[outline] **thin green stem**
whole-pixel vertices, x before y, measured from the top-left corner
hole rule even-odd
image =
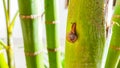
[[[7,42],[8,46],[11,46],[10,37],[11,36],[9,30],[10,18],[10,0],[7,0],[7,10],[8,18],[6,26],[7,24]]]
[[[6,25],[8,22],[8,14],[6,4],[5,0],[3,0],[3,4],[5,15],[6,21]]]
[[[10,24],[10,0],[7,0],[7,6],[8,10],[7,8],[8,14],[8,21]]]
[[[9,24],[10,24],[10,0],[7,0],[7,2],[5,2],[5,0],[3,0],[4,12],[5,12],[5,18],[6,18],[6,29],[7,29],[7,45],[8,45],[8,48],[6,49],[6,52],[7,52],[7,58],[8,58],[8,66],[9,66],[9,68],[15,68],[15,64],[14,64],[14,55],[13,55],[13,49],[12,49],[12,35],[11,35],[11,32],[9,28]],[[6,5],[8,6],[6,7]],[[7,4],[6,4],[7,3]]]
[[[6,49],[7,49],[7,45],[2,41],[0,39],[0,45],[1,45]]]

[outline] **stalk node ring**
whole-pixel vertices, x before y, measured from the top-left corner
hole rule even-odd
[[[32,19],[41,18],[41,14],[31,15],[24,15],[20,14],[20,16],[19,14],[20,18],[25,19]]]
[[[24,51],[26,56],[35,56],[40,54],[44,51],[42,50],[38,50],[40,51],[32,52],[28,52]]]

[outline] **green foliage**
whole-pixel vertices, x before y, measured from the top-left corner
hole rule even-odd
[[[3,47],[0,43],[0,68],[9,68],[6,60],[4,54],[3,50],[5,49]]]

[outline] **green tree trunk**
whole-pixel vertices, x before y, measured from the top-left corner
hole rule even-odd
[[[65,68],[101,68],[102,62],[102,58],[106,58],[102,57],[103,55],[105,44],[105,29],[104,12],[104,0],[70,0],[68,10],[68,18],[67,22],[66,37],[65,55]]]
[[[120,22],[120,0],[116,0],[116,5],[114,10],[113,19],[112,17],[113,22],[112,35],[111,39],[110,46],[107,58],[105,68],[117,68],[117,66],[119,61],[120,53],[120,24],[119,26]]]
[[[49,60],[49,67],[52,68],[61,68],[60,53],[60,51],[58,51],[59,47],[58,31],[57,27],[58,23],[56,23],[57,18],[56,13],[56,0],[45,0],[45,20],[46,24],[45,22],[46,26],[46,31],[47,41],[47,45]]]
[[[42,36],[41,38],[42,34],[41,36],[42,32],[41,29],[38,29],[39,26],[40,28],[39,24],[41,24],[40,21],[40,14],[39,16],[40,10],[40,5],[39,7],[40,0],[18,0],[18,1],[20,16],[21,23],[23,35],[24,45],[24,49],[26,58],[27,68],[44,68],[43,59],[43,53],[42,40]]]

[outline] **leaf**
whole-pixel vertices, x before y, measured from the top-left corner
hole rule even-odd
[[[10,25],[14,26],[14,23],[19,13],[19,11],[17,11],[12,20]]]
[[[6,49],[7,49],[7,45],[2,41],[0,39],[0,45],[1,45]]]
[[[17,11],[12,20],[9,26],[9,32],[12,33],[15,22],[16,19],[19,13],[19,11]]]
[[[120,26],[120,24],[119,23],[114,21],[113,24],[116,24],[119,28]]]

